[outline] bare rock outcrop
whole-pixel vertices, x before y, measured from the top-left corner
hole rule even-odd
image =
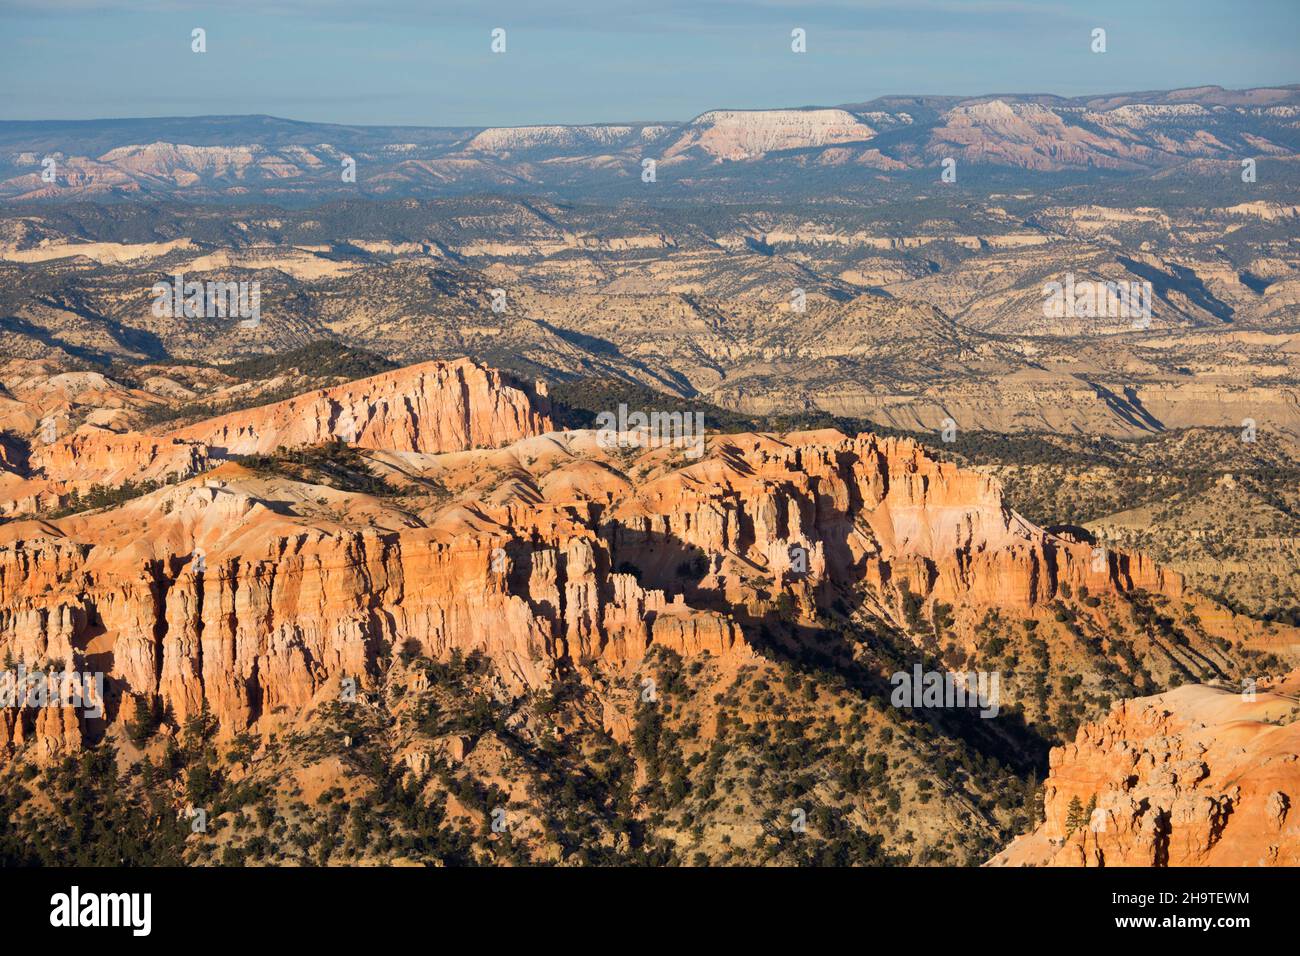
[[[98,513],[5,526],[0,537],[0,619],[5,647],[21,660],[69,659],[77,666],[99,665],[120,693],[157,697],[180,721],[207,706],[228,732],[299,715],[346,677],[371,681],[383,655],[406,648],[438,657],[481,650],[519,687],[543,687],[561,661],[588,668],[639,661],[652,645],[739,661],[752,653],[744,629],[777,612],[813,617],[826,587],[864,587],[877,594],[885,613],[903,590],[933,601],[1032,609],[1053,598],[1065,581],[1113,594],[1137,586],[1178,591],[1179,581],[1124,555],[1098,560],[1088,545],[1044,532],[1007,508],[996,481],[933,459],[913,442],[831,432],[717,437],[703,459],[683,463],[676,448],[638,452],[628,480],[611,469],[618,454],[600,446],[590,431],[530,438],[502,451],[467,451],[435,456],[406,451],[402,467],[465,475],[470,496],[431,512],[423,524],[370,498],[258,475],[233,464]],[[199,426],[194,433],[281,442],[287,435],[252,421]],[[360,435],[401,445],[424,445],[388,415],[372,414]],[[499,401],[467,406],[472,420],[484,406],[488,420],[532,428],[541,416]],[[510,466],[517,472],[489,495],[473,490],[482,472]],[[463,443],[484,432],[473,423],[431,440]],[[546,453],[535,479],[518,465]],[[422,372],[405,380],[414,389],[428,387]],[[288,422],[278,410],[259,421]],[[385,406],[382,399],[363,404],[369,413]]]
[[[937,460],[912,441],[831,431],[713,436],[698,459],[679,447],[618,447],[591,431],[549,432],[544,399],[504,385],[496,372],[461,362],[431,363],[201,423],[140,449],[205,449],[214,457],[336,438],[364,446],[371,465],[401,487],[427,478],[450,494],[416,514],[387,497],[353,493],[231,463],[100,511],[0,525],[0,649],[29,664],[55,659],[106,673],[109,723],[125,721],[129,694],[155,699],[180,721],[207,707],[227,734],[296,719],[351,677],[365,686],[377,678],[387,656],[407,649],[435,657],[480,651],[516,689],[545,687],[558,667],[617,668],[639,661],[655,645],[735,663],[752,655],[751,636],[774,618],[811,622],[846,593],[903,628],[907,601],[956,605],[969,620],[991,607],[1043,615],[1068,586],[1119,599],[1136,588],[1181,597],[1182,581],[1139,557],[1098,551],[1079,537],[1041,530],[1008,508],[996,479]],[[49,454],[48,463],[76,473],[84,459],[73,441]]]
[[[310,445],[336,439],[361,447],[420,452],[442,452],[481,447],[496,447],[552,428],[544,393],[532,395],[506,384],[499,372],[465,359],[452,362],[426,362],[326,389],[315,391],[278,403],[228,414],[179,430],[170,437],[207,444],[219,456],[271,453],[278,447]]]
[[[1231,866],[1300,864],[1300,823],[1292,810],[1300,792],[1300,716],[1295,695],[1300,688],[1300,672],[1251,696],[1203,685],[1190,685],[1153,697],[1117,702],[1105,719],[1081,727],[1075,742],[1052,750],[1050,774],[1044,786],[1045,821],[1033,833],[1020,837],[990,861],[990,865],[1111,866]],[[1077,808],[1095,806],[1088,820],[1078,820]]]
[[[126,482],[162,482],[187,479],[225,458],[340,440],[362,447],[419,452],[443,452],[501,445],[550,430],[549,403],[541,386],[530,392],[507,384],[499,372],[467,360],[452,362],[428,362],[214,418],[163,436],[117,430],[88,423],[48,445],[38,441],[22,470],[2,467],[8,459],[0,454],[0,514],[34,514],[66,506],[75,494],[84,496],[93,486],[117,487]]]

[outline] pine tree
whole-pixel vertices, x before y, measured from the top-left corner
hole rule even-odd
[[[148,700],[145,695],[137,695],[134,699],[133,719],[127,725],[127,732],[130,739],[135,746],[142,747],[154,733],[157,728],[152,701]]]
[[[1091,828],[1093,823],[1093,819],[1097,806],[1097,796],[1093,793],[1084,811],[1083,824]]]
[[[1065,823],[1067,836],[1079,829],[1086,823],[1086,818],[1084,815],[1084,808],[1077,795],[1071,798],[1071,800],[1068,806],[1067,815]]]

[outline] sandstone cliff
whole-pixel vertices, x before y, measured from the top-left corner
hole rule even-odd
[[[1036,831],[1011,843],[989,865],[1112,866],[1239,866],[1300,864],[1300,820],[1294,809],[1300,794],[1300,673],[1260,688],[1252,699],[1240,692],[1193,684],[1155,697],[1117,702],[1108,717],[1080,728],[1076,742],[1052,750],[1050,774],[1044,786],[1046,820]],[[1081,826],[1069,826],[1071,802],[1086,808],[1095,800],[1095,811]]]
[[[157,697],[180,721],[207,705],[228,733],[296,717],[320,692],[335,693],[344,676],[369,682],[383,656],[409,647],[438,658],[454,650],[484,650],[519,688],[543,686],[560,663],[584,667],[638,660],[656,643],[687,654],[741,659],[753,653],[744,629],[788,608],[809,621],[837,587],[861,588],[880,614],[897,618],[904,593],[965,606],[1040,609],[1068,583],[1118,595],[1136,587],[1179,594],[1182,582],[1137,558],[1113,553],[1099,559],[1090,547],[1036,528],[1006,507],[996,481],[932,459],[913,442],[829,433],[721,436],[697,463],[668,447],[624,453],[602,448],[591,431],[527,438],[505,449],[435,454],[384,452],[372,460],[405,482],[435,476],[459,494],[416,514],[381,499],[252,473],[233,464],[98,513],[0,526],[0,627],[5,649],[27,663],[63,659],[110,673],[109,720],[123,720],[122,693]],[[263,443],[286,433],[225,422],[191,431]],[[437,442],[393,427],[395,445]],[[485,432],[473,424],[451,435],[457,442]],[[287,422],[287,411],[250,420]],[[374,441],[382,432],[373,424],[360,430]]]
[[[1008,508],[996,479],[937,460],[913,441],[827,432],[709,436],[701,458],[629,433],[613,444],[592,431],[550,432],[545,399],[505,385],[498,373],[467,362],[423,364],[203,422],[159,438],[85,428],[35,455],[46,481],[120,480],[217,467],[112,507],[49,521],[0,524],[0,650],[31,666],[55,661],[105,673],[107,714],[77,729],[92,736],[129,717],[134,699],[154,700],[178,722],[209,708],[225,735],[292,722],[350,678],[371,687],[392,655],[408,651],[436,658],[479,650],[490,656],[513,694],[547,687],[558,670],[617,668],[642,660],[653,645],[736,664],[763,650],[769,626],[781,621],[815,631],[827,610],[838,607],[937,652],[938,621],[950,612],[944,654],[972,662],[983,650],[980,622],[990,610],[1054,626],[1062,597],[1087,592],[1092,603],[1078,608],[1092,634],[1132,632],[1124,650],[1169,673],[1223,674],[1233,645],[1267,636],[1262,625],[1207,611],[1180,640],[1164,640],[1131,615],[1151,597],[1196,609],[1180,578],[1145,560],[1037,527]],[[257,472],[222,457],[337,440],[360,448],[373,479],[365,494],[320,484],[259,460]],[[26,708],[5,718],[5,741],[17,745],[56,727]],[[1071,623],[1055,653],[1067,658],[1088,634]],[[62,722],[46,753],[78,743]]]
[[[218,456],[270,453],[278,447],[306,445],[337,439],[365,448],[381,448],[399,451],[438,452],[497,446],[546,430],[551,426],[544,396],[535,397],[505,384],[500,373],[466,359],[453,362],[429,362],[299,396],[279,403],[225,415],[176,432],[170,437],[209,444]]]
[[[0,470],[0,514],[33,514],[67,505],[73,492],[84,495],[93,485],[115,487],[127,482],[169,482],[197,475],[221,459],[340,440],[362,447],[401,451],[440,452],[497,446],[550,429],[549,407],[543,389],[531,394],[506,384],[498,372],[467,360],[454,362],[429,362],[222,416],[161,436],[101,426],[91,422],[52,442],[34,441],[34,450],[22,469]],[[98,401],[110,394],[119,404],[126,400],[103,384],[103,375],[85,373],[37,379],[43,390],[28,387],[11,418],[36,421],[46,392],[67,393],[73,385],[50,386],[57,379],[75,379],[79,400]]]

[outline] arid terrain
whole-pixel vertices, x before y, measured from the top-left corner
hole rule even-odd
[[[1294,86],[1236,91],[1209,87],[1108,97],[902,97],[808,110],[711,110],[687,122],[499,128],[339,127],[250,117],[0,124],[0,648],[6,672],[41,673],[39,696],[0,701],[0,862],[247,864],[1300,865],[1300,94]],[[1145,289],[1144,315],[1047,307],[1050,286]],[[63,670],[103,677],[90,706],[56,706],[47,693]],[[343,158],[356,159],[356,183],[338,179]]]
[[[104,716],[89,720],[71,707],[4,710],[9,747],[7,852],[19,860],[52,852],[37,834],[59,831],[59,791],[85,800],[84,785],[112,791],[114,835],[83,853],[138,853],[140,859],[271,863],[381,860],[978,863],[1037,822],[1043,797],[1035,772],[1048,747],[1124,699],[1188,682],[1266,681],[1293,666],[1300,641],[1296,627],[1239,615],[1140,554],[1096,548],[1081,530],[1047,532],[1009,508],[998,480],[940,459],[913,440],[821,431],[709,434],[704,448],[612,446],[597,429],[560,429],[545,386],[516,383],[464,360],[416,365],[175,427],[134,431],[132,420],[191,405],[192,386],[238,390],[212,368],[142,369],[153,389],[134,389],[103,375],[11,363],[12,414],[35,420],[90,393],[114,414],[30,451],[4,489],[9,519],[0,529],[6,658],[33,667],[105,670]],[[1000,712],[995,717],[892,706],[889,675],[921,665],[1001,674]],[[114,789],[101,774],[106,739],[133,770]],[[201,805],[214,829],[191,836],[174,814]],[[243,388],[271,391],[297,370]],[[795,810],[808,815],[803,834],[784,826]],[[512,820],[509,832],[489,829],[496,810]]]

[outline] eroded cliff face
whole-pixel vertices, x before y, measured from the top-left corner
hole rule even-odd
[[[210,447],[203,443],[131,432],[119,432],[87,424],[64,438],[46,445],[38,443],[24,464],[22,472],[0,473],[0,514],[33,514],[66,506],[74,494],[83,495],[95,487],[110,488],[119,487],[125,483],[158,482],[183,479],[207,470],[210,463]]]
[[[431,453],[500,446],[551,428],[544,385],[531,392],[506,384],[499,372],[468,360],[451,362],[428,362],[218,417],[160,436],[88,423],[55,441],[34,440],[30,458],[21,470],[0,471],[0,514],[33,514],[67,505],[73,493],[84,494],[94,486],[116,487],[129,482],[186,480],[227,458],[340,440],[360,447]]]
[[[437,658],[480,650],[492,659],[511,694],[547,687],[561,668],[588,674],[637,664],[654,645],[736,666],[766,652],[769,632],[816,631],[828,609],[844,608],[923,646],[938,635],[917,633],[916,609],[955,608],[944,652],[972,662],[980,651],[978,623],[988,609],[1049,623],[1060,596],[1088,591],[1091,632],[1134,630],[1128,603],[1136,590],[1191,606],[1180,579],[1145,560],[1041,529],[1010,510],[995,479],[937,460],[912,441],[827,432],[709,436],[700,458],[684,447],[641,445],[646,436],[551,430],[545,396],[510,387],[493,370],[460,362],[421,365],[205,422],[159,438],[84,430],[39,452],[40,469],[59,481],[158,474],[180,457],[185,468],[205,471],[107,509],[0,525],[0,651],[31,668],[56,663],[105,675],[105,714],[92,718],[9,709],[0,744],[45,739],[38,752],[51,755],[130,719],[136,699],[155,702],[178,723],[207,708],[227,735],[294,722],[353,680],[361,691],[374,685],[390,656],[408,651]],[[351,446],[370,472],[365,494],[318,483],[273,456],[244,465],[222,457],[335,442]],[[1201,672],[1219,672],[1227,646],[1259,626],[1206,610],[1192,639],[1136,648]]]
[[[172,437],[160,437],[132,432],[118,433],[106,428],[86,425],[61,440],[45,445],[37,445],[29,458],[29,467],[51,478],[82,483],[118,485],[125,481],[158,480],[177,475],[187,477],[205,469],[208,464],[208,446]]]
[[[22,466],[0,476],[1,512],[37,512],[63,506],[74,493],[131,482],[173,483],[125,506],[71,519],[67,528],[37,520],[6,524],[0,558],[0,643],[8,659],[28,667],[68,666],[107,674],[107,718],[85,718],[49,708],[3,707],[0,739],[15,746],[39,737],[45,755],[79,743],[84,731],[99,734],[107,721],[121,720],[128,694],[156,697],[181,719],[207,705],[230,730],[304,703],[330,676],[366,676],[380,651],[409,631],[445,652],[447,625],[443,617],[488,622],[498,615],[501,635],[524,631],[520,646],[528,647],[528,626],[489,593],[478,602],[440,603],[433,612],[402,596],[404,590],[446,596],[422,576],[437,571],[443,587],[460,588],[443,543],[429,546],[421,562],[390,535],[304,520],[276,499],[277,488],[231,489],[223,479],[186,480],[230,456],[335,440],[398,451],[441,452],[501,445],[550,428],[545,391],[529,392],[507,385],[495,370],[463,361],[427,363],[209,421],[183,435],[153,436],[88,424],[53,443],[39,442]],[[520,664],[521,679],[543,680],[535,668]]]
[[[365,448],[426,452],[441,452],[480,447],[495,447],[550,429],[549,409],[543,394],[532,395],[505,384],[499,372],[465,359],[452,362],[427,362],[303,395],[278,403],[221,416],[175,432],[172,437],[206,443],[222,455],[266,454],[283,447],[315,444],[336,439]]]
[[[66,661],[108,673],[108,722],[127,719],[129,695],[155,697],[181,721],[207,706],[228,733],[296,718],[321,694],[336,694],[345,677],[367,686],[385,655],[409,649],[440,658],[455,650],[487,652],[518,690],[544,686],[561,663],[583,668],[639,661],[652,645],[739,661],[755,652],[745,632],[778,614],[809,621],[844,589],[856,589],[881,615],[902,619],[903,594],[961,605],[974,615],[986,607],[1038,610],[1066,584],[1118,595],[1136,587],[1178,595],[1182,582],[1138,559],[1049,534],[1009,510],[995,481],[935,460],[911,442],[828,431],[777,436],[745,435],[712,437],[706,456],[693,462],[678,448],[609,450],[590,432],[551,433],[521,440],[506,448],[431,455],[412,449],[375,455],[375,467],[401,484],[436,477],[453,495],[416,513],[391,501],[255,473],[233,463],[102,512],[0,527],[0,629],[6,649],[25,662]],[[39,729],[28,711],[9,721],[9,740]],[[225,423],[194,430],[210,435],[245,435],[242,426]],[[522,428],[544,422],[539,411],[509,411]],[[483,425],[445,433],[462,442],[483,433]],[[502,422],[501,400],[485,404],[489,421]],[[398,428],[394,444],[427,444]]]
[[[989,863],[995,865],[1106,866],[1239,866],[1300,864],[1300,819],[1294,808],[1300,797],[1300,672],[1259,688],[1253,698],[1241,693],[1196,684],[1153,697],[1117,702],[1108,717],[1080,728],[1076,742],[1052,750],[1050,774],[1044,786],[1045,822],[1033,833],[1019,838]],[[1071,820],[1070,805],[1089,807],[1095,801],[1095,811],[1079,825]]]
[[[612,571],[608,551],[594,534],[574,528],[524,542],[503,527],[470,537],[423,528],[353,530],[300,523],[222,478],[169,489],[114,512],[123,529],[152,528],[148,538],[126,534],[96,547],[48,535],[0,544],[0,622],[14,656],[28,662],[93,659],[110,671],[120,692],[157,696],[182,721],[206,705],[232,733],[273,715],[297,716],[323,687],[350,676],[366,686],[381,655],[414,646],[432,656],[445,658],[452,649],[486,651],[520,687],[546,684],[557,661],[638,660],[653,641],[689,654],[706,650],[721,657],[741,649],[740,628],[721,616],[640,586],[633,575]],[[114,535],[102,522],[88,519],[71,534]]]

